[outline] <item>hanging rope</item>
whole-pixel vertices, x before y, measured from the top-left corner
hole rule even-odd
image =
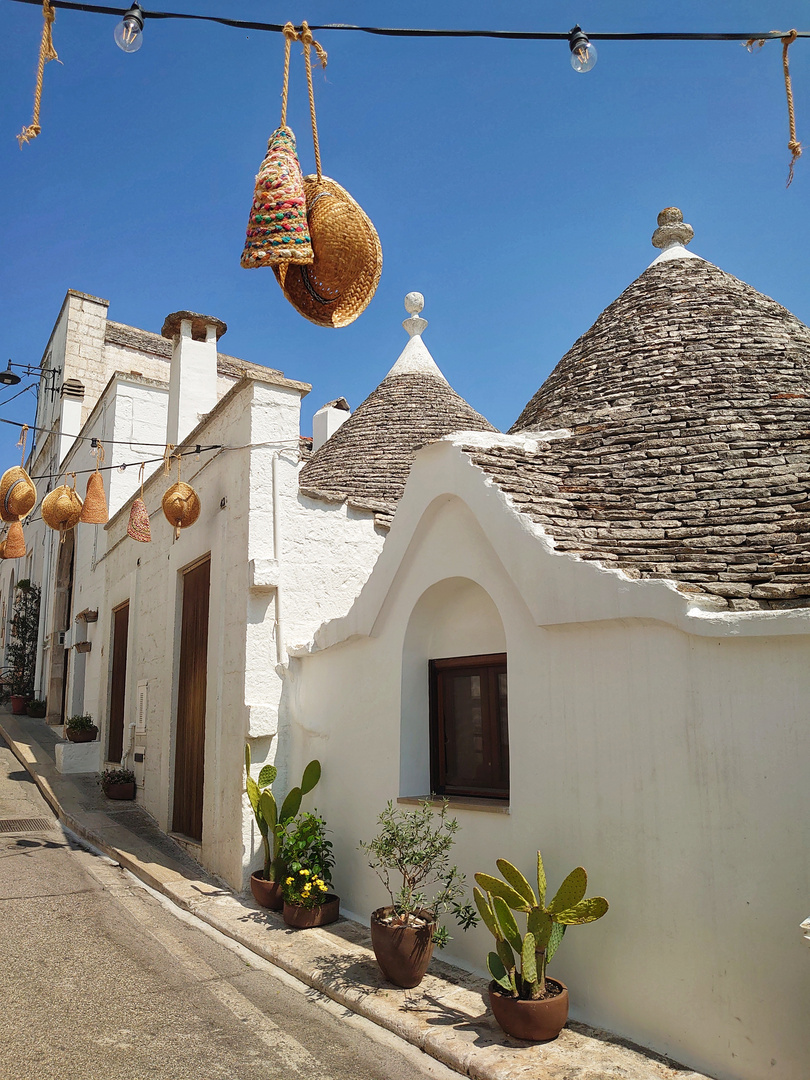
[[[299,40],[299,36],[291,22],[287,22],[284,26],[282,31],[285,39],[285,54],[283,78],[281,118],[280,127],[286,127],[286,120],[288,97],[288,89],[291,47],[292,41]]]
[[[44,69],[46,63],[53,60],[60,62],[52,41],[52,27],[55,17],[55,12],[51,6],[50,0],[44,0],[43,5],[44,24],[42,34],[35,90],[33,116],[31,125],[25,127],[17,137],[21,150],[24,143],[31,141],[39,135],[41,130],[39,121]]]
[[[96,467],[95,472],[98,473],[101,465],[105,459],[105,454],[102,442],[100,440],[97,442],[96,455]]]
[[[793,180],[795,163],[802,153],[802,147],[796,138],[795,118],[792,88],[789,70],[788,50],[790,45],[797,39],[797,32],[794,28],[788,35],[782,38],[783,51],[782,57],[787,100],[789,123],[789,138],[788,147],[792,155],[786,187],[790,186]]]
[[[171,460],[173,452],[175,449],[175,444],[167,444],[164,453],[163,460],[164,472],[167,476],[171,470]],[[283,127],[283,120],[282,125]]]
[[[21,455],[21,467],[24,467],[25,457],[25,452],[27,437],[27,433],[29,429],[28,425],[24,424],[21,429],[20,437],[16,445],[22,448]]]
[[[304,43],[304,51],[312,129],[317,178],[320,183],[322,174],[314,99],[310,47],[314,47],[321,67],[325,69],[327,62],[327,53],[314,39],[307,23],[303,21],[299,39]]]

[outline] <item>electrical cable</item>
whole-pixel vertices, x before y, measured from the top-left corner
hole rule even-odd
[[[405,28],[393,28],[366,26],[341,23],[310,25],[311,31],[348,31],[390,37],[482,38],[516,40],[550,40],[569,41],[569,33],[492,30]],[[592,33],[589,29],[588,38],[593,40],[636,41],[720,41],[781,40],[786,31],[746,32],[722,32],[718,33],[694,32]],[[146,21],[173,19],[209,22],[239,29],[282,33],[283,24],[238,20],[223,17],[186,13],[143,10]],[[73,2],[69,0],[51,0],[52,8],[123,17],[128,9]],[[43,0],[13,0],[41,8]],[[810,37],[810,31],[797,31],[797,37]]]

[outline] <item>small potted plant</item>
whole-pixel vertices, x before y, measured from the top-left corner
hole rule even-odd
[[[291,788],[279,809],[271,787],[277,776],[277,769],[273,764],[263,766],[256,781],[251,776],[251,762],[250,745],[245,745],[246,790],[262,840],[264,855],[263,869],[253,872],[250,881],[252,894],[258,903],[272,910],[281,910],[283,905],[281,886],[284,875],[284,867],[280,855],[282,838],[288,825],[298,813],[303,796],[312,790],[320,780],[321,766],[317,760],[311,761],[305,768],[300,786]]]
[[[458,826],[457,819],[447,817],[448,803],[445,799],[436,814],[429,800],[424,800],[414,812],[394,809],[390,801],[377,820],[381,831],[369,842],[358,845],[369,857],[369,865],[379,877],[389,896],[391,904],[373,911],[371,918],[371,935],[375,956],[385,978],[402,988],[412,988],[420,983],[427,969],[435,945],[442,949],[450,939],[446,927],[439,925],[441,915],[450,912],[464,931],[478,922],[473,906],[459,902],[464,890],[465,877],[449,859]]]
[[[47,701],[43,699],[34,699],[29,701],[26,708],[27,715],[32,718],[45,718],[47,711]]]
[[[68,740],[76,743],[83,742],[93,742],[98,736],[98,727],[94,725],[90,714],[78,714],[68,718],[65,723],[65,733]]]
[[[475,878],[480,888],[474,888],[474,897],[483,920],[496,939],[496,951],[488,954],[487,965],[493,980],[489,987],[490,1004],[496,1020],[507,1034],[529,1041],[544,1041],[556,1038],[568,1018],[568,990],[561,981],[546,978],[546,967],[556,951],[568,926],[596,921],[607,912],[609,905],[604,897],[585,898],[588,874],[579,866],[567,876],[548,905],[546,901],[546,879],[541,854],[537,852],[537,896],[528,881],[516,867],[503,858],[496,861],[504,880],[485,873],[476,873]],[[526,933],[521,935],[513,911],[526,914]]]
[[[285,868],[285,875],[282,886],[283,898],[283,919],[288,926],[298,929],[326,925],[337,920],[339,913],[339,897],[329,891],[334,860],[331,841],[327,838],[325,821],[315,813],[305,813],[294,820],[284,835],[281,844],[280,859]]]
[[[136,786],[135,773],[130,769],[118,767],[105,769],[100,777],[100,782],[105,795],[110,799],[119,800],[135,800]]]

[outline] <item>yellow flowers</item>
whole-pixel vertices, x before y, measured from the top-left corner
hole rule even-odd
[[[290,885],[293,883],[294,879],[292,876],[286,878],[285,883],[285,884]]]

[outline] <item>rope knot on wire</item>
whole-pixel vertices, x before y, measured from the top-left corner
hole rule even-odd
[[[322,68],[326,68],[328,55],[321,45],[313,38],[312,33],[307,22],[302,22],[299,38],[305,47],[305,52],[308,56],[310,46],[314,49],[317,55],[319,63]]]
[[[782,38],[783,52],[782,56],[788,109],[789,125],[789,138],[788,147],[792,155],[786,187],[790,186],[793,180],[795,163],[802,153],[802,146],[796,137],[796,132],[793,95],[789,69],[788,50],[790,45],[796,40],[798,35],[796,30],[792,29],[789,33]]]

